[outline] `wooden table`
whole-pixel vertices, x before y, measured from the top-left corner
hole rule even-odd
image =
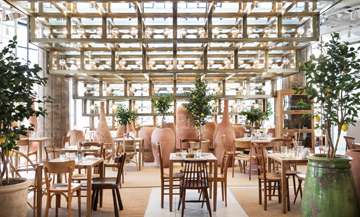
[[[53,144],[53,138],[51,137],[41,137],[39,138],[29,138],[29,142],[36,142],[38,143],[37,152],[38,153],[37,160],[38,163],[42,163],[43,162],[43,158],[42,157],[44,149],[43,148],[43,142],[50,141],[51,144]]]
[[[86,158],[80,163],[76,161],[75,168],[78,169],[87,169],[87,194],[86,201],[87,213],[87,217],[90,217],[92,208],[91,204],[92,186],[92,170],[95,166],[99,165],[99,171],[100,177],[104,177],[104,159],[102,158]],[[37,166],[36,174],[37,178],[37,188],[36,192],[42,192],[42,175],[43,165],[41,164]],[[41,217],[42,216],[41,211],[42,213],[42,194],[40,193],[41,194],[37,194],[37,217]],[[50,160],[50,162],[62,162],[59,157],[58,159]],[[102,201],[100,201],[100,206],[102,206]],[[59,176],[58,174],[58,182],[59,180],[60,174]],[[102,199],[101,196],[100,199]]]
[[[141,170],[141,166],[144,166],[144,138],[135,137],[135,142],[139,144],[139,157],[138,155],[139,161],[139,171]],[[121,141],[122,143],[124,139],[123,138],[119,138],[114,141],[119,145],[120,145]],[[132,139],[130,138],[126,138],[125,136],[125,141],[132,141]]]
[[[213,192],[213,208],[214,212],[216,211],[217,195],[217,185],[218,161],[216,157],[211,153],[203,153],[207,155],[207,158],[199,159],[200,160],[206,159],[209,164],[209,173],[214,173]],[[188,158],[176,157],[176,153],[172,153],[170,154],[169,165],[169,206],[170,212],[172,211],[173,191],[173,164],[176,163],[182,163],[186,161],[187,160],[196,160],[196,158]],[[212,163],[214,166],[214,172],[212,172]]]
[[[287,163],[307,163],[308,161],[307,159],[295,158],[287,158],[281,157],[276,154],[268,154],[268,170],[267,170],[270,174],[271,168],[271,159],[273,159],[273,160],[281,163],[281,181],[282,201],[282,205],[283,213],[286,214],[286,201],[287,203],[286,196],[287,191],[286,184],[286,173]]]

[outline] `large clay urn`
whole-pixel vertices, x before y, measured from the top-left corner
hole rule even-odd
[[[176,147],[179,148],[180,148],[180,139],[187,139],[194,138],[198,138],[198,134],[196,129],[192,125],[188,118],[186,117],[190,117],[187,113],[187,111],[185,107],[184,108],[182,104],[178,107],[177,106],[176,115]],[[183,143],[183,148],[189,148],[189,143]]]
[[[176,128],[175,123],[170,123],[172,122],[168,123],[164,123],[164,128],[169,128],[173,130],[175,137],[175,145],[176,143]]]
[[[227,151],[231,151],[233,150],[235,135],[234,130],[231,124],[229,119],[228,100],[224,100],[224,109],[222,121],[216,134],[214,142],[215,143],[214,152],[214,153],[218,160],[218,165],[221,166],[222,159],[224,150],[221,140],[221,136],[225,135],[225,141],[226,149]]]
[[[145,126],[140,129],[138,137],[140,138],[144,138],[144,148],[147,149],[151,149],[151,136],[153,132],[156,128],[157,127],[149,127]],[[152,162],[154,161],[154,157],[152,152],[144,152],[144,161],[147,162]]]
[[[208,122],[204,127],[203,140],[208,140],[206,139],[210,140],[209,145],[209,147],[213,147],[214,134],[216,126],[216,123],[212,122]]]
[[[360,150],[358,149],[351,149],[346,151],[345,155],[352,157],[353,159],[351,162],[351,167],[355,183],[357,193],[359,200],[359,207],[360,205]]]
[[[235,133],[235,137],[238,138],[243,138],[244,136],[244,132],[245,134],[246,128],[241,124],[233,124],[234,131]]]
[[[168,128],[156,128],[153,132],[151,136],[151,144],[153,152],[153,156],[154,156],[157,167],[159,167],[160,163],[158,154],[158,150],[156,146],[157,143],[160,143],[162,152],[163,164],[164,167],[169,167],[169,161],[170,153],[174,152],[175,142],[175,135],[172,129]]]
[[[116,137],[123,136],[125,132],[124,131],[124,127],[125,129],[124,125],[119,125],[119,126],[116,133]],[[128,124],[130,125],[127,125],[126,133],[130,133],[131,132],[135,133],[135,127],[134,129],[133,124]]]
[[[83,131],[79,130],[70,130],[69,132],[68,130],[67,136],[70,136],[70,146],[76,146],[78,142],[79,143],[85,141],[85,137],[84,136]],[[101,137],[100,135],[99,137]]]
[[[100,114],[98,126],[96,130],[96,135],[97,139],[101,142],[107,143],[111,143],[113,142],[109,128],[106,121],[105,112],[104,102],[100,102]],[[97,135],[100,134],[99,136]]]

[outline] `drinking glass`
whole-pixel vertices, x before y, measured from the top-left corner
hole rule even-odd
[[[271,134],[270,132],[268,135],[268,138],[272,138],[273,136],[272,132]]]
[[[199,149],[197,151],[197,158],[201,158],[201,155],[202,151],[203,150]]]
[[[181,158],[185,158],[187,153],[187,150],[182,150],[181,156],[183,157]]]
[[[281,155],[284,157],[286,157],[287,153],[287,147],[285,146],[281,146]]]
[[[66,160],[66,155],[64,154],[62,155],[60,155],[60,160],[62,161]]]
[[[70,153],[66,152],[68,153],[65,153],[65,156],[68,160],[70,157]]]
[[[248,134],[246,133],[244,133],[244,138],[247,138],[248,136]]]
[[[296,151],[292,149],[291,151],[290,149],[290,153],[289,157],[291,158],[295,158],[295,153]]]
[[[193,153],[193,149],[189,149],[189,153]]]

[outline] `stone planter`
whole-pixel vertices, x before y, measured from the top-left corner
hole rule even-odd
[[[169,159],[170,153],[174,152],[175,144],[175,135],[172,129],[168,128],[156,128],[153,132],[151,136],[151,143],[153,154],[157,167],[159,167],[160,163],[158,154],[158,150],[156,146],[157,143],[160,143],[161,145],[163,161],[163,166],[165,167],[169,167]]]
[[[100,114],[98,126],[96,130],[96,138],[101,142],[107,143],[111,143],[113,142],[109,128],[106,121],[105,112],[104,102],[100,102]],[[98,134],[101,134],[101,136],[98,136]]]
[[[203,139],[206,140],[210,140],[209,143],[209,147],[213,147],[214,133],[215,133],[216,123],[212,122],[208,122],[205,126],[204,128]]]
[[[227,151],[231,151],[233,150],[235,135],[234,130],[231,124],[229,119],[228,100],[224,100],[224,109],[222,121],[216,134],[215,139],[214,141],[215,145],[214,153],[218,160],[218,165],[221,166],[224,149],[221,140],[221,136],[225,135],[226,142],[225,143]],[[229,163],[229,167],[233,164]]]
[[[306,157],[309,159],[304,189],[302,203],[302,216],[330,217],[347,216],[359,216],[360,211],[359,204],[350,162],[351,162],[352,158],[347,156],[339,155],[335,158],[327,159],[325,154],[316,154],[316,155]]]
[[[1,212],[0,216],[15,217],[26,217],[27,215],[27,211],[28,207],[27,203],[28,199],[28,189],[31,183],[31,180],[27,180],[26,178],[9,178],[12,179],[22,179],[23,181],[24,182],[18,184],[6,186],[1,186],[0,189],[0,208]]]
[[[198,138],[197,130],[192,125],[188,118],[186,118],[190,116],[187,113],[187,112],[186,108],[181,105],[176,109],[176,139],[177,137],[176,143],[176,147],[179,148],[180,148],[180,139],[187,139],[194,138]],[[189,148],[189,143],[183,143],[183,148]]]
[[[357,193],[359,201],[359,207],[360,205],[360,150],[358,149],[349,149],[351,150],[346,150],[348,151],[344,154],[352,158],[354,159],[351,162],[351,170],[352,170],[355,183]]]
[[[157,127],[142,127],[139,132],[139,138],[144,138],[144,148],[147,149],[147,148],[151,148],[151,136],[153,132],[156,128]],[[147,162],[152,162],[154,161],[154,157],[152,152],[144,152],[144,161]]]
[[[244,132],[245,134],[246,128],[241,124],[233,124],[234,131],[235,133],[235,137],[238,138],[243,138],[244,136]]]

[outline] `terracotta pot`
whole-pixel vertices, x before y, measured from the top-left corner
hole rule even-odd
[[[116,133],[116,137],[118,137],[124,135],[124,125],[119,125],[119,126]],[[135,127],[134,129],[133,124],[129,124],[128,126],[127,124],[127,131],[125,132],[129,133],[131,132],[135,133]]]
[[[154,127],[142,127],[139,132],[139,138],[144,138],[144,149],[151,148],[151,136],[153,132],[156,128]],[[147,162],[153,162],[154,160],[153,153],[151,152],[144,152],[144,161]]]
[[[215,138],[220,127],[220,124],[222,123],[218,123],[217,125],[216,123],[216,127],[214,132],[213,143],[213,148],[215,145],[215,141],[214,143],[215,139]]]
[[[96,130],[96,136],[99,141],[102,142],[107,143],[111,143],[113,142],[109,128],[106,121],[105,112],[104,102],[100,102],[100,114],[98,126]],[[98,136],[97,134],[101,134],[101,136]]]
[[[38,128],[37,128],[38,126],[37,117],[34,115],[29,118],[29,123],[34,125],[34,130],[31,132],[38,132]],[[35,109],[35,104],[33,103],[31,107],[33,109]]]
[[[244,136],[244,132],[245,134],[246,128],[241,124],[233,124],[234,131],[235,133],[235,137],[238,138],[243,138]]]
[[[230,122],[229,117],[228,104],[228,100],[224,100],[224,109],[222,121],[216,134],[214,142],[215,144],[214,153],[218,160],[218,165],[221,166],[222,159],[224,150],[221,140],[221,136],[225,135],[225,142],[226,148],[228,151],[232,151],[233,149],[234,144],[235,134],[234,130]],[[230,162],[229,165],[230,167]]]
[[[175,144],[175,135],[172,129],[168,128],[156,128],[153,132],[151,136],[151,144],[153,152],[153,156],[154,156],[157,167],[159,167],[160,163],[158,154],[158,150],[156,146],[157,142],[161,144],[162,155],[163,159],[163,166],[167,168],[168,166],[169,168],[169,161],[170,153],[174,152]]]
[[[70,146],[76,146],[77,141],[78,142],[82,142],[85,141],[85,137],[84,136],[83,131],[79,130],[70,130],[67,134],[67,136],[70,136]]]
[[[355,183],[356,188],[359,201],[359,207],[360,205],[360,150],[358,149],[351,149],[346,151],[345,155],[352,157],[353,159],[351,162],[351,167]]]
[[[330,217],[347,216],[359,216],[360,210],[353,174],[351,167],[351,157],[343,155],[338,155],[334,158],[328,159],[325,154],[317,154],[307,157],[308,164],[301,205],[302,216]]]
[[[188,118],[186,117],[190,117],[187,113],[187,111],[185,107],[182,106],[184,105],[179,105],[181,106],[177,107],[176,114],[176,147],[179,148],[180,148],[180,139],[187,139],[194,138],[198,138],[198,134],[196,129],[192,125]],[[183,143],[183,148],[189,148],[189,143]]]
[[[210,140],[209,143],[209,147],[213,147],[214,134],[216,126],[216,123],[212,122],[208,122],[205,126],[204,128],[203,139],[206,140]]]
[[[28,204],[27,206],[28,196],[28,189],[31,183],[31,180],[27,180],[26,178],[9,178],[12,179],[19,179],[23,180],[23,182],[18,184],[6,186],[1,186],[0,189],[0,204],[1,216],[6,216],[10,217],[14,216],[19,217],[25,217],[27,216]]]

